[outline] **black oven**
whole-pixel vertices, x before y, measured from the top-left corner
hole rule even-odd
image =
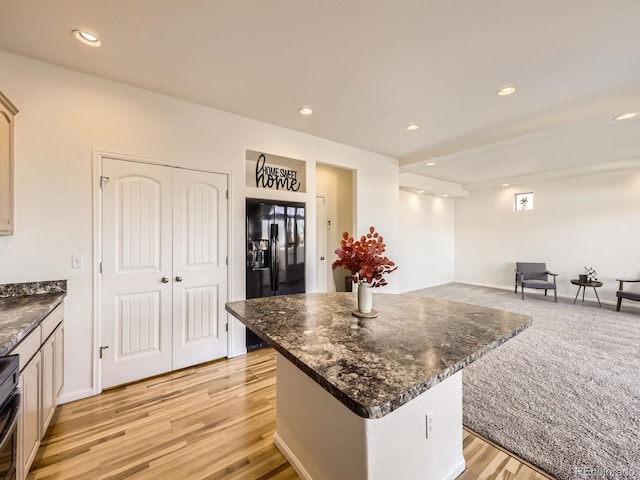
[[[16,479],[17,457],[17,424],[19,415],[20,403],[20,396],[17,390],[19,375],[19,355],[11,355],[13,356],[0,357],[0,480],[12,480]]]

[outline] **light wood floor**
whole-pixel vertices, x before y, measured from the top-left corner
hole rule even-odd
[[[272,443],[275,426],[276,366],[274,350],[264,349],[239,358],[201,365],[104,392],[100,395],[60,406],[33,464],[28,480],[83,479],[144,479],[163,480],[217,479],[280,480],[300,478]],[[464,434],[464,453],[468,468],[458,479],[544,480],[548,478],[465,429]]]

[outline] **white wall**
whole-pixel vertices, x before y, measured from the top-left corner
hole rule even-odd
[[[400,191],[400,227],[401,237],[399,243],[401,247],[397,259],[392,258],[399,266],[398,271],[392,275],[400,272],[400,292],[406,292],[454,281],[454,225],[456,200],[434,196]]]
[[[584,272],[584,266],[594,267],[605,285],[598,290],[601,300],[614,301],[617,284],[614,279],[628,276],[640,278],[640,250],[637,243],[640,238],[640,170],[627,170],[517,186],[508,188],[472,191],[470,198],[456,200],[456,250],[455,273],[457,281],[512,288],[514,283],[514,269],[516,261],[546,262],[548,268],[558,274],[558,294],[574,297],[578,288],[570,284],[570,280]],[[513,212],[514,193],[534,192],[534,211]],[[586,296],[595,299],[592,291],[587,291]]]
[[[0,284],[68,278],[69,292],[66,303],[65,387],[63,401],[89,395],[97,386],[92,375],[95,356],[93,351],[92,284],[94,270],[92,264],[92,195],[97,191],[92,182],[93,149],[200,167],[231,174],[231,274],[230,300],[244,299],[244,200],[246,196],[302,200],[308,203],[307,269],[308,291],[315,289],[315,267],[312,254],[315,248],[315,165],[317,161],[357,170],[356,195],[358,229],[374,224],[384,232],[391,249],[397,249],[398,165],[394,159],[267,124],[0,51],[0,88],[20,110],[15,121],[15,236],[0,237]],[[244,187],[245,149],[307,160],[307,194],[272,193]],[[233,353],[242,352],[245,330],[235,323],[230,327],[234,338]],[[71,253],[84,254],[85,268],[71,269]],[[389,291],[398,291],[400,275],[390,278]]]

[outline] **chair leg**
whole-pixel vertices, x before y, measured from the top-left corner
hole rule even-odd
[[[557,303],[557,289],[554,288],[554,302]]]
[[[546,288],[544,294],[546,298],[547,295],[547,290]]]
[[[620,297],[619,296],[617,303],[616,311],[620,311],[622,298]]]
[[[514,293],[517,294],[517,292],[518,286],[516,282],[515,286],[515,290]]]
[[[524,300],[524,286],[521,286],[521,299]]]

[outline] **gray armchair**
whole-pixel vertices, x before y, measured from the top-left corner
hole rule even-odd
[[[640,293],[636,292],[627,291],[623,290],[624,284],[626,282],[631,283],[635,283],[640,282],[640,280],[626,280],[616,279],[619,283],[619,289],[616,293],[617,300],[617,304],[616,311],[620,311],[622,299],[634,300],[635,301],[640,301]]]
[[[548,290],[554,290],[554,300],[557,304],[557,298],[556,279],[557,275],[548,271],[545,263],[516,262],[515,294],[520,286],[521,288],[522,299],[524,300],[524,288],[544,289],[546,297]],[[553,282],[549,282],[549,276],[553,276]]]

